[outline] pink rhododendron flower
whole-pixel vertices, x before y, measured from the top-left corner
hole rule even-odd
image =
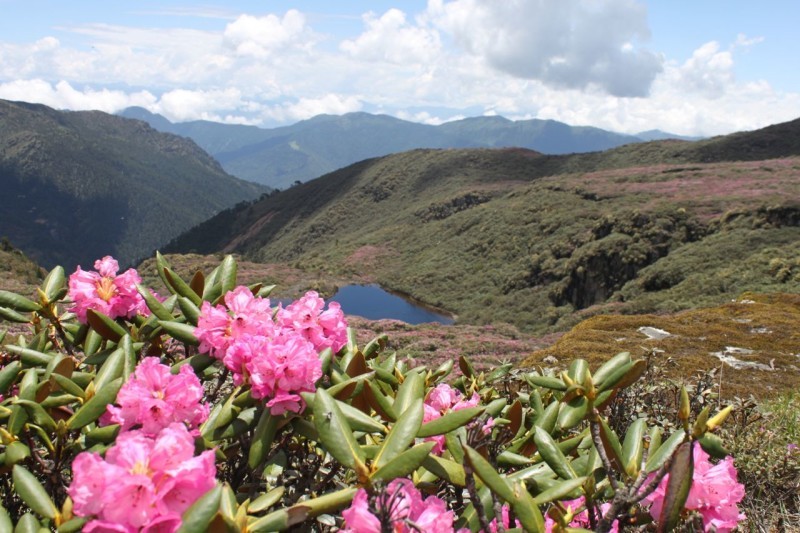
[[[338,350],[346,343],[346,325],[338,305],[334,305],[323,311],[324,301],[311,291],[286,309],[278,308],[276,324],[268,299],[256,297],[245,287],[238,287],[224,296],[225,305],[212,306],[207,302],[203,303],[195,334],[200,342],[199,350],[221,360],[232,373],[236,385],[250,384],[253,397],[266,400],[266,404],[272,414],[278,415],[288,412],[299,412],[305,407],[299,392],[314,392],[316,382],[322,375],[319,351],[329,347]]]
[[[693,450],[694,468],[691,488],[685,505],[686,509],[699,512],[703,516],[706,532],[714,529],[720,533],[732,532],[740,521],[746,518],[744,514],[740,513],[737,504],[744,496],[744,486],[737,481],[737,471],[733,464],[733,458],[729,456],[715,465],[709,462],[709,456],[699,444],[695,444]],[[650,513],[657,521],[661,515],[669,474],[667,474],[654,492],[647,496],[643,501],[651,503]]]
[[[480,397],[475,392],[470,399],[465,399],[461,392],[446,384],[439,384],[432,390],[428,394],[423,406],[424,410],[424,414],[423,423],[437,419],[450,412],[477,406],[480,401]],[[425,440],[437,442],[430,452],[436,455],[441,455],[445,446],[445,437],[441,435],[426,438]],[[484,434],[488,435],[494,425],[494,419],[489,419],[483,427]]]
[[[315,291],[309,291],[303,297],[284,308],[279,309],[277,320],[282,327],[295,330],[312,343],[317,351],[321,351],[330,347],[335,354],[347,343],[347,327],[340,305],[336,302],[329,302],[327,310],[324,310],[325,302]]]
[[[452,533],[455,514],[447,508],[444,502],[436,496],[429,496],[423,500],[422,495],[409,479],[394,479],[382,492],[370,498],[364,489],[359,489],[353,499],[351,506],[341,514],[345,520],[345,528],[341,531],[353,533],[381,533],[382,520],[396,533],[406,533],[418,531],[429,533]],[[376,510],[377,515],[371,511]]]
[[[214,486],[216,470],[213,451],[206,451],[194,457],[194,439],[182,424],[176,423],[162,429],[154,438],[139,430],[122,432],[103,458],[92,452],[81,452],[72,463],[73,480],[67,491],[73,501],[73,510],[77,516],[94,518],[86,524],[84,531],[165,532],[172,533],[181,526],[180,516],[192,503]]]
[[[257,349],[257,355],[249,358],[245,364],[251,381],[253,398],[271,398],[267,405],[273,415],[279,415],[287,410],[298,412],[302,402],[298,392],[313,392],[315,388],[314,384],[322,375],[322,364],[313,345],[298,335],[291,335],[286,337],[261,342]]]
[[[82,323],[87,323],[86,312],[90,309],[100,312],[112,318],[132,318],[138,314],[148,315],[149,311],[143,299],[137,290],[136,285],[141,283],[141,278],[135,269],[129,269],[118,276],[119,265],[110,255],[94,262],[95,272],[85,271],[79,267],[69,278],[69,297],[74,302],[70,310],[76,313],[78,320]]]
[[[123,431],[139,425],[145,433],[153,435],[174,422],[184,423],[191,429],[196,428],[207,419],[210,406],[201,402],[204,390],[197,376],[189,365],[182,366],[177,374],[172,374],[169,366],[160,363],[157,357],[147,357],[139,363],[132,378],[122,386],[117,396],[118,407],[110,405],[106,408],[110,416],[108,422],[120,424]]]

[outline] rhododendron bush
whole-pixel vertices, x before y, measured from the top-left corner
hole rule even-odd
[[[159,253],[156,257],[163,295],[143,286],[132,268],[121,274],[114,258],[98,259],[93,272],[79,269],[68,277],[60,266],[50,272],[34,299],[0,290],[0,318],[28,325],[29,333],[15,337],[0,332],[0,531],[192,531],[338,531],[365,532],[542,531],[698,528],[730,532],[743,517],[736,506],[744,493],[716,431],[731,410],[692,412],[684,390],[671,432],[637,418],[617,434],[607,419],[606,405],[641,376],[646,364],[622,352],[591,371],[580,358],[558,375],[512,369],[509,364],[478,373],[464,357],[435,368],[412,367],[380,336],[360,347],[340,308],[311,292],[286,307],[269,301],[270,286],[238,286],[236,261],[228,255],[215,270],[182,280]]]

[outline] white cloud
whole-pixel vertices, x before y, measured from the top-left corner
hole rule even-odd
[[[220,90],[191,90],[177,89],[162,94],[158,102],[152,110],[163,115],[172,121],[179,122],[193,120],[215,120],[220,116],[214,112],[236,109],[242,105],[242,94],[237,88],[227,88]],[[240,121],[245,119],[239,117],[231,116],[229,121]]]
[[[427,14],[431,23],[448,33],[457,45],[467,52],[481,58],[496,69],[516,77],[538,80],[557,88],[585,88],[592,84],[615,96],[646,96],[655,77],[661,71],[663,58],[635,44],[649,37],[645,6],[634,0],[599,0],[592,2],[577,0],[508,0],[500,2],[492,0],[429,0]]]
[[[694,52],[691,58],[686,61],[679,69],[679,79],[675,81],[682,86],[684,90],[699,93],[708,98],[720,98],[734,82],[733,63],[732,53],[728,51],[720,51],[719,43],[713,41],[703,45]]]
[[[338,115],[361,110],[363,106],[359,98],[355,96],[343,96],[335,94],[327,94],[319,98],[301,98],[296,102],[283,106],[281,112],[288,118],[295,120],[304,120],[320,114],[327,114]]]
[[[305,20],[305,15],[293,9],[286,12],[282,18],[272,14],[260,17],[245,14],[240,16],[233,22],[228,24],[223,33],[225,45],[234,49],[237,55],[259,58],[265,58],[287,46],[301,44],[308,46],[314,42],[308,40],[309,32]]]
[[[397,9],[390,9],[379,18],[371,11],[362,17],[368,29],[354,40],[344,40],[339,47],[354,58],[367,61],[385,61],[396,64],[403,64],[426,63],[435,59],[441,48],[438,32],[427,28],[412,25],[407,22],[405,13]]]
[[[5,99],[41,103],[57,109],[80,110],[98,110],[112,113],[131,106],[149,107],[155,103],[156,97],[148,91],[140,91],[129,93],[123,91],[103,89],[99,90],[88,88],[81,90],[74,89],[71,84],[65,81],[61,81],[53,85],[46,81],[39,79],[31,80],[18,80],[0,84],[0,98]]]

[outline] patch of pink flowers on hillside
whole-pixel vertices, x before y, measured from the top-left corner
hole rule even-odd
[[[712,464],[709,460],[709,456],[696,442],[693,449],[694,466],[692,484],[685,506],[689,510],[698,512],[702,515],[706,531],[716,531],[720,533],[727,533],[736,528],[738,522],[746,518],[744,514],[740,513],[737,505],[743,498],[745,493],[744,486],[737,481],[737,471],[733,464],[733,458],[729,456],[717,464]],[[669,474],[663,479],[656,490],[645,498],[644,502],[651,503],[650,513],[656,521],[661,516]]]
[[[122,387],[117,396],[116,402],[119,406],[108,405],[108,422],[120,424],[123,431],[140,427],[145,434],[153,435],[175,422],[184,424],[194,430],[208,418],[209,406],[202,403],[204,391],[199,379],[189,365],[183,365],[177,374],[172,374],[169,366],[160,363],[158,357],[147,357],[138,364],[134,374]]]
[[[273,312],[268,299],[257,297],[246,287],[240,286],[224,296],[225,305],[212,306],[208,301],[203,303],[195,334],[200,342],[199,350],[221,360],[232,373],[237,385],[250,384],[253,397],[267,400],[266,404],[273,416],[288,412],[300,412],[304,406],[299,392],[314,392],[314,384],[322,375],[320,352],[328,348],[337,353],[347,342],[347,325],[339,305],[331,302],[326,311],[324,300],[312,291],[285,308],[279,307],[273,321]]]
[[[94,262],[95,271],[83,271],[80,266],[69,278],[68,285],[68,294],[73,303],[70,311],[74,312],[81,323],[87,324],[86,312],[90,309],[100,312],[114,319],[119,318],[132,318],[138,314],[143,315],[148,315],[149,311],[142,297],[137,290],[136,285],[143,282],[135,269],[129,269],[118,275],[119,266],[117,261],[111,256],[106,256]]]
[[[480,401],[479,394],[475,393],[468,399],[459,391],[446,384],[439,384],[429,393],[423,405],[424,411],[423,424],[439,418],[450,412],[477,406]],[[445,437],[441,435],[430,437],[424,440],[436,442],[430,453],[437,455],[441,455],[445,446]],[[495,422],[490,419],[483,427],[484,434],[488,435]]]
[[[72,463],[73,477],[68,493],[72,500],[74,515],[93,518],[84,526],[83,532],[121,532],[130,533],[142,531],[172,533],[180,527],[182,513],[201,496],[215,485],[216,467],[214,461],[214,451],[208,450],[194,457],[194,439],[184,425],[175,423],[164,428],[154,437],[137,430],[122,432],[103,458],[97,453],[81,452]]]
[[[350,507],[341,513],[346,523],[342,533],[382,533],[381,516],[388,520],[392,531],[396,533],[407,533],[421,531],[428,533],[453,533],[455,515],[453,511],[448,510],[443,500],[435,496],[424,498],[409,479],[395,479],[381,492],[371,498],[364,489],[359,489],[355,495]],[[373,511],[378,512],[379,517]]]

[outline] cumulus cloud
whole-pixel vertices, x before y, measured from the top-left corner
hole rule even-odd
[[[307,46],[311,43],[305,38],[310,33],[303,14],[293,9],[286,12],[282,18],[272,14],[260,17],[245,14],[238,17],[235,21],[228,24],[225,29],[223,35],[225,44],[235,50],[238,55],[259,58],[265,58],[287,46],[293,44],[303,43]]]
[[[410,24],[406,21],[406,14],[398,9],[392,8],[378,18],[375,13],[369,12],[362,17],[367,28],[366,31],[353,40],[346,40],[341,43],[340,48],[355,58],[368,61],[386,61],[391,63],[400,64],[426,63],[433,60],[440,51],[441,45],[438,32],[428,28]]]
[[[131,106],[151,107],[158,98],[148,91],[127,92],[119,90],[102,89],[98,90],[87,88],[80,90],[73,88],[71,84],[65,81],[59,81],[55,85],[40,79],[17,80],[4,83],[0,83],[0,98],[5,99],[41,103],[57,109],[80,110],[97,110],[113,113]]]
[[[192,90],[178,89],[166,92],[162,94],[154,110],[171,120],[179,122],[191,120],[211,120],[219,116],[214,112],[235,109],[242,105],[242,94],[237,88],[227,88],[219,90]]]
[[[516,77],[539,80],[550,86],[561,88],[584,88],[593,84],[615,97],[647,96],[651,84],[662,68],[663,58],[638,45],[638,41],[649,38],[645,6],[634,0],[600,0],[593,2],[582,0],[510,0],[499,2],[492,0],[429,0],[427,15],[432,24],[448,33],[455,43],[467,52],[480,57],[496,69]]]
[[[693,52],[692,56],[679,69],[680,78],[679,82],[686,90],[699,93],[708,98],[720,98],[734,81],[733,65],[734,63],[731,51],[721,51],[719,42],[713,41],[705,44]]]

